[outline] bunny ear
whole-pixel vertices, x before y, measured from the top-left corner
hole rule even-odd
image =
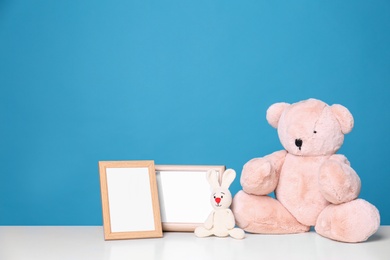
[[[225,171],[222,176],[222,182],[221,187],[228,189],[230,185],[231,185],[234,180],[236,176],[236,172],[232,169],[229,169]]]
[[[220,187],[218,179],[218,172],[214,170],[208,170],[207,173],[207,179],[210,184],[211,187],[214,188],[218,188]]]

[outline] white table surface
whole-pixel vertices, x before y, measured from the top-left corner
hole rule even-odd
[[[364,259],[368,260],[383,259],[390,259],[390,226],[381,226],[377,233],[372,236],[368,241],[363,243],[351,244],[332,241],[322,237],[313,232],[291,235],[263,235],[247,234],[246,238],[242,240],[212,237],[206,238],[197,238],[193,233],[165,232],[163,238],[105,241],[103,237],[103,228],[99,226],[0,226],[0,260],[23,260],[38,259],[63,260],[92,259],[96,260],[107,259],[113,260],[124,259],[128,260],[149,259],[166,259],[173,260],[178,259],[182,260],[195,259],[205,260],[251,259],[340,259],[347,260]]]

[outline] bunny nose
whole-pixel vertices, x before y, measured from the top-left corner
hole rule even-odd
[[[218,197],[216,198],[215,199],[216,203],[219,204],[221,200],[222,199]]]

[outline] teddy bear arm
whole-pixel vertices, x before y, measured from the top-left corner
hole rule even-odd
[[[280,171],[286,156],[286,150],[281,150],[283,151],[278,151],[261,158],[256,158],[249,161],[244,165],[242,172],[240,181],[244,191],[249,194],[260,195],[266,195],[274,191],[277,185],[279,179]]]
[[[320,174],[319,181],[321,192],[325,199],[334,204],[339,204],[350,201],[357,198],[360,192],[361,186],[361,182],[359,177],[352,167],[351,167],[349,162],[345,156],[337,154],[332,156],[321,166],[320,170]]]
[[[345,155],[341,154],[332,154],[334,155],[330,156],[329,160],[331,160],[339,162],[341,164],[345,164],[349,166],[350,166],[350,163]]]

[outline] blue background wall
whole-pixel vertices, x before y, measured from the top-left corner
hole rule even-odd
[[[265,110],[274,102],[293,102],[312,97],[320,99],[330,104],[338,103],[348,107],[355,117],[355,129],[348,135],[340,152],[347,156],[363,181],[361,196],[376,205],[382,213],[382,224],[390,225],[390,173],[389,169],[390,125],[390,1],[384,1],[184,1],[87,1],[20,1],[2,0],[0,7],[0,225],[102,225],[101,206],[97,162],[101,160],[125,160],[154,159],[156,164],[208,164],[225,165],[240,172],[245,161],[282,149],[274,129],[266,123]],[[240,189],[238,177],[231,190],[235,193]]]

